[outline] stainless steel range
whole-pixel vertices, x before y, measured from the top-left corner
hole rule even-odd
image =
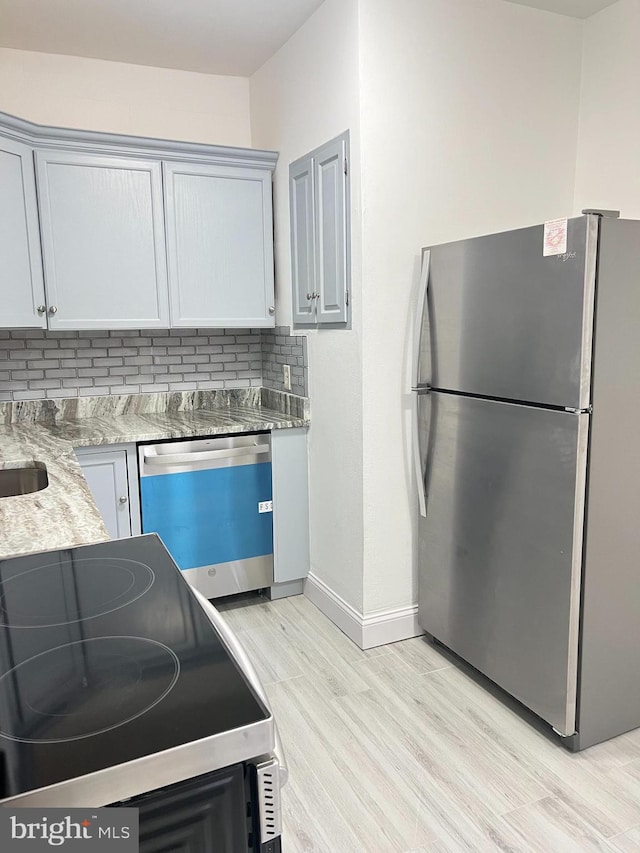
[[[279,792],[286,778],[274,720],[263,689],[247,657],[219,613],[186,582],[156,534],[0,561],[0,806],[95,806],[124,804],[140,808],[140,851],[155,849],[158,839],[169,833],[181,850],[202,853],[202,838],[216,838],[216,851],[276,851],[280,849]]]

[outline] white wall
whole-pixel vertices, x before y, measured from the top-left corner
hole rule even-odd
[[[359,127],[358,32],[357,0],[327,0],[313,16],[251,79],[251,113],[253,145],[280,151],[275,177],[275,212],[277,325],[291,324],[291,288],[288,187],[288,164],[348,128],[351,133],[352,253],[353,330],[325,331],[308,333],[309,374],[312,409],[309,439],[310,459],[311,557],[312,573],[358,611],[362,606],[362,334],[360,288],[361,264],[361,236],[359,192]]]
[[[291,323],[288,163],[349,127],[351,133],[353,330],[308,333],[312,411],[310,442],[312,572],[350,605],[365,615],[415,602],[415,495],[410,463],[408,365],[420,246],[567,215],[582,204],[621,207],[626,215],[638,215],[638,168],[632,145],[640,130],[637,96],[639,68],[632,34],[638,32],[639,0],[624,0],[587,22],[577,189],[575,170],[583,22],[497,0],[329,0],[250,80],[84,59],[0,49],[0,109],[42,123],[279,150],[275,182],[277,324]]]
[[[576,213],[587,207],[619,209],[625,218],[640,218],[640,0],[621,0],[586,21],[583,60],[583,72],[575,204]]]
[[[237,146],[251,146],[248,78],[219,76],[83,58],[0,48],[0,110],[39,123],[57,126]]]
[[[416,497],[411,468],[408,361],[411,344],[411,319],[417,284],[420,246],[531,224],[572,213],[575,167],[583,22],[498,0],[360,0],[362,206],[364,211],[363,246],[363,351],[364,613],[410,605],[416,600]]]

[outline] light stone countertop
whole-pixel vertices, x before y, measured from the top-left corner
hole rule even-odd
[[[308,416],[299,417],[262,406],[257,401],[252,405],[234,405],[184,411],[114,414],[61,420],[57,422],[9,423],[0,426],[0,468],[13,468],[42,462],[46,467],[50,483],[44,490],[30,494],[0,499],[0,558],[41,551],[65,548],[108,540],[108,535],[74,452],[74,447],[118,444],[142,441],[205,436],[307,426]]]
[[[39,425],[13,425],[0,427],[0,464],[1,468],[29,466],[34,462],[45,463],[49,484],[45,489],[28,495],[0,498],[0,554],[2,558],[33,552],[63,548],[108,540],[109,536],[94,501],[71,444],[52,435],[46,427]]]
[[[306,425],[305,419],[267,409],[261,406],[234,406],[227,408],[217,408],[180,412],[110,415],[65,421],[46,427],[52,436],[69,442],[75,447],[194,437],[297,427]]]

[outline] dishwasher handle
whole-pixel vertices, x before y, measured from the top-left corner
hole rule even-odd
[[[171,454],[158,454],[147,448],[143,449],[143,462],[148,465],[160,467],[174,465],[185,465],[228,458],[259,455],[270,452],[270,447],[267,443],[260,445],[192,452]]]

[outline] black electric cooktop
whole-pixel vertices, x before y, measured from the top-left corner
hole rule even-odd
[[[270,715],[226,650],[210,620],[158,537],[150,535],[0,561],[0,800],[76,778],[268,719]]]

